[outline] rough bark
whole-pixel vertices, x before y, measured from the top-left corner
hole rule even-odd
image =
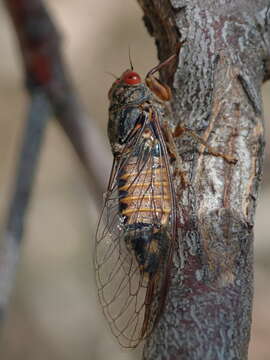
[[[172,86],[174,96],[172,104],[174,115],[171,124],[184,124],[196,131],[212,146],[223,152],[235,156],[238,160],[236,165],[227,164],[224,160],[211,155],[187,136],[180,138],[177,143],[187,174],[189,186],[179,194],[178,202],[187,219],[180,233],[178,240],[180,258],[175,256],[171,284],[164,313],[151,337],[147,340],[144,350],[144,359],[218,360],[247,359],[250,334],[253,288],[253,230],[255,206],[261,177],[264,143],[261,89],[262,82],[269,78],[270,22],[269,0],[138,0],[144,11],[144,21],[151,35],[155,37],[160,61],[173,52],[180,40],[185,42],[181,51],[176,69],[166,68],[160,76]]]

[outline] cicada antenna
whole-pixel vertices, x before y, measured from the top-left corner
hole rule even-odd
[[[133,71],[134,68],[133,65],[131,58],[131,49],[129,45],[129,59],[131,70]]]

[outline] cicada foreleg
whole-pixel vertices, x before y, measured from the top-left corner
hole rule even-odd
[[[185,133],[187,133],[191,136],[198,142],[202,144],[207,149],[210,154],[214,156],[223,158],[226,161],[231,164],[236,164],[238,160],[234,157],[228,154],[219,152],[214,148],[208,145],[206,141],[201,137],[198,135],[191,129],[177,125],[173,133],[173,137],[179,137],[183,135]]]
[[[177,53],[176,53],[167,58],[167,59],[156,66],[149,71],[146,76],[145,81],[150,90],[154,93],[159,100],[164,101],[170,101],[172,97],[172,93],[170,87],[167,85],[161,82],[158,78],[154,77],[154,74],[158,71],[174,61],[177,57]],[[180,51],[181,48],[185,41],[178,43],[178,50]]]

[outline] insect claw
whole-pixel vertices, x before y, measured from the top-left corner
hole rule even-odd
[[[229,163],[233,164],[234,166],[238,161],[238,159],[232,156],[228,155],[223,155],[227,158],[224,159]]]
[[[186,189],[189,185],[190,183],[187,177],[187,172],[182,170],[178,168],[177,167],[174,171],[174,178],[180,178],[181,185],[180,186],[181,188]]]

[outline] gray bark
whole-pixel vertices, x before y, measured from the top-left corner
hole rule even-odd
[[[160,61],[172,54],[180,40],[185,42],[179,56],[177,67],[164,69],[161,76],[172,88],[174,94],[172,105],[174,114],[171,125],[180,124],[190,127],[200,135],[212,146],[225,153],[235,156],[239,160],[235,166],[210,154],[186,135],[177,140],[177,145],[186,170],[189,184],[179,195],[178,200],[182,213],[187,218],[178,238],[179,256],[175,256],[170,288],[164,312],[156,328],[146,343],[144,350],[144,359],[218,360],[247,359],[250,334],[253,291],[253,235],[254,215],[262,169],[264,142],[264,131],[262,111],[261,88],[262,82],[269,78],[270,0],[138,0],[144,11],[144,21],[151,35],[155,37]]]

